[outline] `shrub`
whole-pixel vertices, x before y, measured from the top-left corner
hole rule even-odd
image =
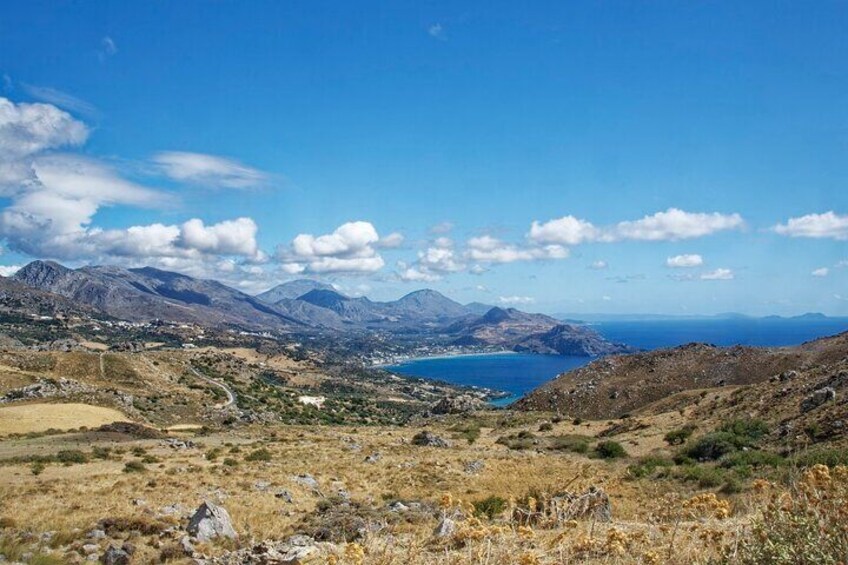
[[[595,452],[597,456],[603,459],[612,459],[626,457],[627,453],[623,446],[619,443],[615,441],[607,440],[598,443],[595,447]]]
[[[146,471],[145,465],[140,461],[130,461],[125,464],[123,471],[125,473],[141,473]]]
[[[46,464],[42,461],[36,461],[31,464],[30,469],[32,474],[36,476],[40,475],[46,468]]]
[[[673,461],[667,458],[654,456],[646,456],[639,459],[635,462],[629,465],[627,469],[629,476],[633,478],[642,478],[653,474],[656,469],[660,467],[670,467],[674,465]]]
[[[713,488],[723,484],[726,480],[725,473],[722,469],[707,465],[689,465],[683,468],[680,478],[685,481],[690,482],[696,482],[700,488]]]
[[[798,563],[811,565],[844,563],[848,550],[848,539],[844,527],[845,522],[844,513],[848,503],[848,469],[842,466],[832,470],[823,465],[817,465],[807,470],[799,481],[791,486],[788,492],[772,492],[771,503],[762,506],[762,514],[755,519],[751,531],[739,537],[736,542],[728,544],[721,562],[729,564],[755,565],[765,563],[780,565],[792,565]]]
[[[770,452],[757,450],[755,451],[738,451],[725,456],[720,462],[721,466],[726,468],[749,467],[757,468],[764,467],[778,467],[784,465],[786,461],[781,455]]]
[[[223,461],[223,465],[229,467],[237,467],[238,465],[238,461],[232,458],[225,458]]]
[[[545,422],[540,425],[538,429],[539,432],[543,432],[552,431],[553,429],[553,424],[548,422]]]
[[[798,454],[792,458],[792,463],[801,468],[806,468],[821,464],[830,467],[843,466],[848,465],[848,449],[830,448],[824,448],[820,447],[806,450]]]
[[[460,423],[448,429],[450,431],[455,432],[454,439],[466,439],[469,445],[473,444],[480,436],[481,430],[479,423],[473,422],[468,422],[466,423]]]
[[[577,453],[587,453],[589,448],[590,438],[582,435],[571,434],[571,435],[556,436],[552,438],[550,449],[561,451],[567,451]]]
[[[670,445],[681,445],[686,442],[695,430],[696,426],[692,424],[688,424],[681,428],[670,431],[664,437],[664,441]]]
[[[272,455],[270,451],[265,448],[259,448],[248,454],[245,458],[246,461],[254,462],[256,461],[267,462],[272,460]]]
[[[475,516],[485,516],[492,519],[504,512],[507,506],[507,502],[504,498],[493,495],[473,503]]]
[[[513,435],[499,437],[495,443],[506,446],[510,449],[519,450],[529,449],[536,445],[536,442],[533,438],[521,437],[521,434],[511,434]]]
[[[110,458],[111,454],[111,448],[107,447],[93,446],[91,456],[96,459],[100,459],[105,460]]]
[[[88,462],[88,456],[80,450],[61,450],[56,455],[56,461],[65,465],[80,464]]]
[[[578,426],[582,424],[582,419],[578,417],[577,417],[573,419],[572,423],[574,426]]]
[[[731,433],[719,431],[709,433],[701,437],[685,449],[684,453],[689,458],[701,461],[710,461],[719,459],[724,456],[735,451],[740,447],[738,444],[738,438]]]
[[[727,423],[720,427],[719,431],[731,433],[742,441],[754,443],[769,433],[768,425],[764,421],[756,419],[738,419]]]

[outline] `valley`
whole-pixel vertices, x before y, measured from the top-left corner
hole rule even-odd
[[[268,303],[249,300],[215,284],[150,271],[97,273],[98,282],[49,266],[23,272],[19,280],[5,280],[0,358],[0,553],[12,562],[47,563],[183,563],[204,564],[381,563],[624,563],[761,562],[760,556],[802,543],[781,527],[798,520],[792,509],[771,514],[769,501],[781,497],[816,506],[818,526],[836,519],[823,500],[846,500],[848,333],[789,347],[723,347],[695,344],[644,352],[610,344],[588,329],[511,309],[474,307],[478,315],[427,291],[391,304],[346,298],[327,288],[306,289],[305,281],[275,290]],[[505,409],[491,406],[501,391],[396,375],[375,364],[407,356],[511,350],[546,353],[561,347],[597,358],[546,383]],[[301,313],[321,309],[352,324],[351,331],[309,325],[276,311],[279,301],[303,302]],[[801,496],[813,483],[823,495],[820,503]],[[433,325],[416,331],[403,325],[416,319]],[[749,540],[754,530],[770,542],[767,548]],[[267,309],[265,318],[241,309]]]

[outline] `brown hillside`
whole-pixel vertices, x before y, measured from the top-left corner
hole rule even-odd
[[[689,391],[722,387],[755,385],[768,382],[770,378],[789,371],[800,371],[816,367],[822,370],[848,357],[848,332],[839,335],[810,342],[797,347],[777,348],[732,347],[723,348],[702,344],[689,344],[675,348],[631,355],[611,356],[594,362],[584,367],[561,375],[532,392],[516,404],[516,409],[553,411],[573,416],[593,419],[612,418],[639,411],[655,403],[661,404],[673,396]]]

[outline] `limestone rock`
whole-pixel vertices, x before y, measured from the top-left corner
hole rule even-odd
[[[205,542],[218,537],[223,537],[234,539],[238,537],[232,525],[231,519],[225,508],[206,501],[198,508],[190,519],[187,531],[196,537],[198,541]]]

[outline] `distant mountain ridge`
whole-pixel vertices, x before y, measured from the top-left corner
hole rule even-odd
[[[328,290],[335,291],[335,288],[331,285],[310,279],[297,279],[283,283],[257,295],[256,298],[268,303],[276,303],[284,299],[296,299],[304,295],[313,290]]]
[[[70,269],[52,261],[34,261],[18,271],[12,278],[28,286],[58,295],[106,313],[117,318],[132,321],[147,321],[159,319],[213,326],[232,324],[248,327],[281,329],[302,326],[301,322],[251,296],[228,287],[216,281],[196,279],[180,274],[147,267],[135,269],[127,269],[111,266],[94,266]]]
[[[10,288],[36,288],[42,302],[53,295],[55,304],[78,305],[118,319],[140,322],[158,320],[215,327],[228,326],[293,333],[336,332],[378,332],[403,336],[404,340],[428,339],[456,345],[491,347],[543,353],[596,356],[624,351],[621,347],[610,343],[589,327],[563,324],[551,316],[527,313],[511,308],[492,307],[484,311],[480,304],[463,305],[431,289],[416,290],[394,301],[377,302],[364,297],[349,297],[325,283],[302,279],[279,285],[257,296],[251,296],[213,280],[203,280],[150,267],[128,268],[113,266],[90,266],[72,269],[51,261],[33,261],[4,282]]]

